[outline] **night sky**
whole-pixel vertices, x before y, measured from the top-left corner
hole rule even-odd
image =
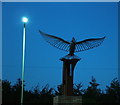
[[[75,54],[82,59],[77,64],[74,73],[74,83],[78,83],[82,82],[85,88],[87,87],[90,80],[91,80],[91,76],[94,76],[102,89],[111,82],[111,80],[118,76],[118,3],[108,2],[97,2],[99,3],[91,2],[75,2],[77,3],[71,2],[46,2],[32,3],[28,2],[24,3],[20,2],[16,3],[12,2],[4,2],[2,9],[2,19],[3,45],[2,52],[3,56],[2,69],[2,78],[10,81],[14,84],[18,78],[21,78],[22,58],[22,34],[23,28],[22,17],[25,16],[29,18],[29,22],[27,23],[26,36],[26,45],[25,68],[25,82],[26,88],[30,89],[34,86],[39,85],[40,87],[44,86],[48,83],[51,87],[56,88],[56,86],[62,83],[62,61],[58,60],[62,57],[68,54],[68,53],[55,48],[46,43],[39,33],[39,29],[46,33],[54,35],[63,38],[68,41],[72,40],[73,35],[78,41],[90,38],[94,38],[106,36],[106,38],[100,46],[93,49],[81,52]]]

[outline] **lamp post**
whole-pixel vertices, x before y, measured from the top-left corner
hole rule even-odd
[[[23,105],[23,98],[24,84],[24,71],[25,57],[25,45],[26,31],[26,23],[28,22],[28,18],[24,17],[22,19],[23,24],[24,22],[23,31],[23,42],[22,55],[22,83],[21,96],[21,105]]]

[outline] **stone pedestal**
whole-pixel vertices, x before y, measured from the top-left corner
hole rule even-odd
[[[62,95],[64,96],[57,96],[53,98],[53,105],[82,105],[82,97],[80,96],[66,96]]]
[[[74,70],[75,66],[80,59],[78,56],[74,55],[68,55],[70,54],[67,55],[60,59],[62,62],[63,60],[63,76],[62,80],[63,90],[63,95],[68,96],[73,96],[73,84]]]
[[[80,96],[73,96],[73,82],[74,70],[75,66],[80,59],[79,57],[73,54],[74,55],[72,55],[69,54],[60,59],[62,62],[63,60],[63,77],[62,84],[63,88],[62,86],[63,93],[62,94],[64,95],[60,96],[57,96],[53,98],[53,105],[82,105],[82,97]]]

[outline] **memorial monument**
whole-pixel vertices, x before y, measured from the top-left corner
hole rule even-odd
[[[61,50],[63,50],[69,52],[69,54],[61,58],[60,60],[63,61],[63,73],[62,80],[63,92],[62,94],[64,95],[54,97],[53,101],[54,105],[65,105],[63,104],[72,105],[81,105],[82,103],[82,97],[80,96],[73,96],[73,82],[74,70],[75,66],[80,59],[80,58],[73,53],[78,52],[80,52],[86,50],[91,49],[98,46],[104,41],[105,37],[100,38],[96,38],[86,39],[82,41],[79,41],[77,42],[74,37],[72,38],[71,42],[65,41],[64,39],[51,35],[45,33],[39,30],[40,33],[47,42],[51,45]]]

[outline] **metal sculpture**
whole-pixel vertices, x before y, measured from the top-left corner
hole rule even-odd
[[[64,39],[51,35],[45,33],[39,30],[40,33],[48,43],[51,43],[49,44],[59,49],[69,52],[69,54],[59,60],[63,61],[63,75],[62,79],[63,78],[62,82],[63,88],[63,95],[68,96],[72,96],[73,94],[73,74],[76,63],[81,59],[77,56],[73,54],[76,52],[80,52],[86,50],[91,49],[98,46],[104,41],[105,37],[100,38],[96,38],[86,39],[82,41],[79,41],[77,42],[74,37],[72,38],[71,42],[65,41]]]
[[[64,39],[51,35],[45,33],[39,30],[40,34],[45,38],[45,40],[53,46],[61,50],[63,50],[69,52],[69,55],[74,55],[75,52],[80,52],[86,50],[91,49],[98,46],[104,41],[105,37],[100,38],[96,38],[86,39],[85,40],[76,42],[75,38],[73,37],[71,41],[72,42],[65,41]]]

